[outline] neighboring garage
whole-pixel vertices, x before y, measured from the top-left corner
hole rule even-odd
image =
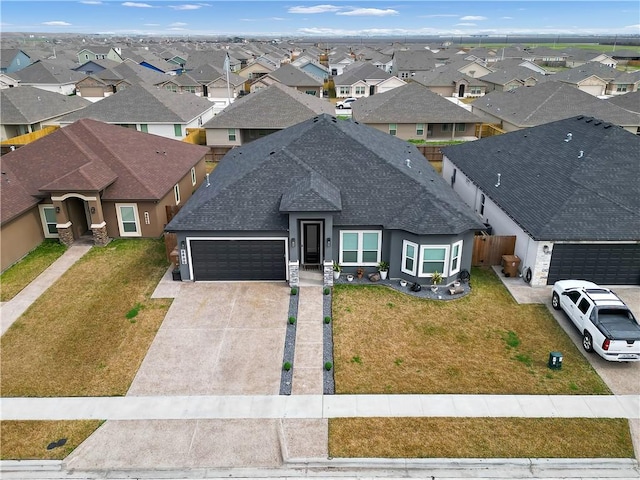
[[[604,285],[640,285],[640,244],[561,244],[555,243],[553,250],[547,284],[552,285],[555,281],[565,279],[583,279]]]
[[[286,280],[286,239],[217,239],[189,239],[189,246],[193,271],[193,277],[194,281],[247,280]]]

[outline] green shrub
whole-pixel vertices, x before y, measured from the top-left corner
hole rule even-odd
[[[324,368],[328,371],[330,371],[332,367],[332,363],[331,362],[327,362],[324,364]]]
[[[331,317],[327,316],[324,317],[324,322],[325,324],[329,324],[331,321]]]
[[[329,287],[325,287],[323,291],[324,295],[329,295],[331,291]]]
[[[292,325],[296,323],[296,318],[292,316],[291,315],[288,319],[289,325],[290,323]]]
[[[291,295],[297,295],[298,291],[298,288],[296,287],[292,287],[290,291]]]
[[[292,367],[292,364],[289,362],[284,362],[283,367],[284,370],[286,371],[290,371]]]

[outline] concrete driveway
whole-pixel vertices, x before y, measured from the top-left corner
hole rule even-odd
[[[188,283],[182,284],[129,390],[128,395],[229,395],[278,394],[289,303],[289,290],[284,283],[239,283]]]

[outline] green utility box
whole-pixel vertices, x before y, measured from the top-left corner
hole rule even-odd
[[[561,369],[562,367],[563,356],[561,352],[550,352],[549,357],[548,363],[548,367],[551,369]]]

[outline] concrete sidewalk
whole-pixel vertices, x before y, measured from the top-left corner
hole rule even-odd
[[[540,418],[617,418],[640,419],[640,397],[636,395],[574,395],[335,395],[329,396],[313,395],[274,396],[270,395],[223,395],[219,396],[141,396],[107,397],[25,398],[0,398],[1,420],[63,420],[86,419],[117,420],[257,419],[319,419],[349,417],[517,417]]]
[[[68,248],[66,252],[20,292],[11,300],[3,303],[0,307],[0,334],[4,334],[9,328],[29,307],[37,298],[41,295],[59,278],[79,259],[83,256],[91,249],[92,245],[86,244],[82,242],[75,242],[77,243]]]

